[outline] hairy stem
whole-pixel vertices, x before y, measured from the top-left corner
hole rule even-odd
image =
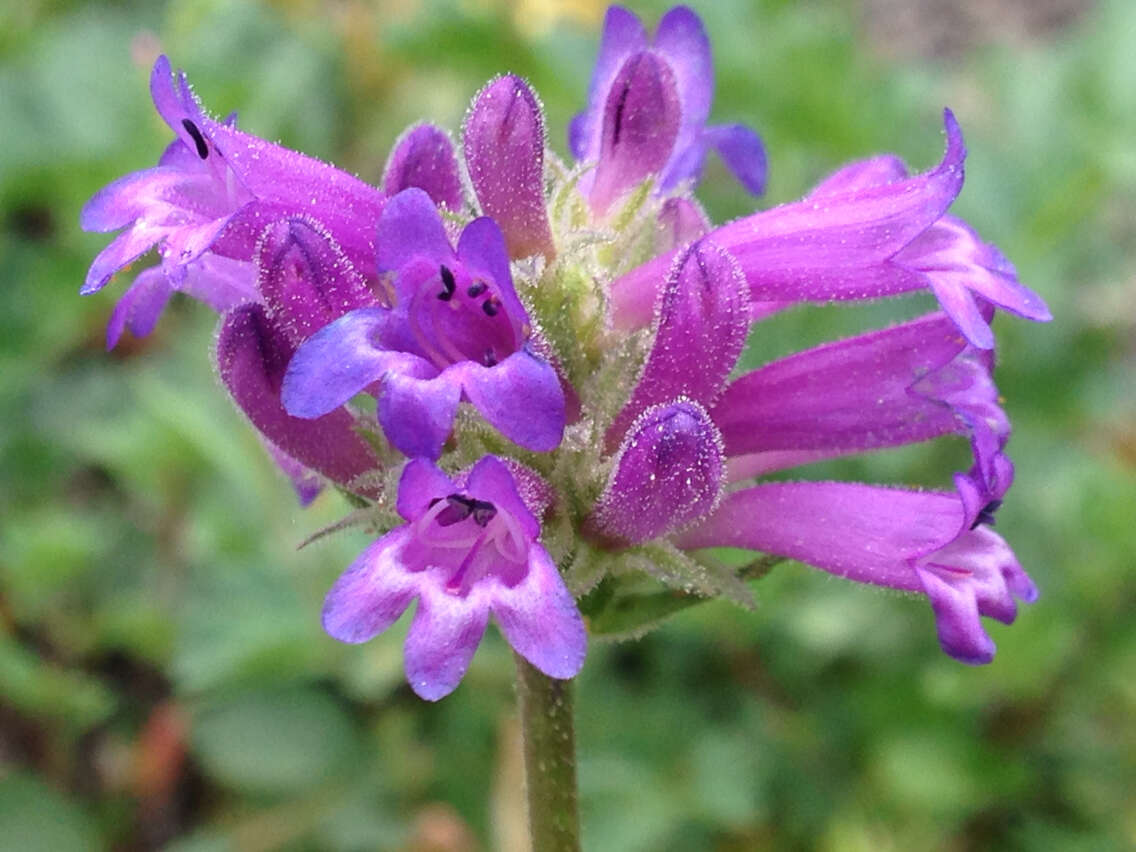
[[[571,681],[549,678],[516,654],[518,697],[524,747],[526,789],[532,852],[580,852],[573,708],[573,689]]]

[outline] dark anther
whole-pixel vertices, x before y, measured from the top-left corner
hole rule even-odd
[[[441,502],[442,498],[437,497],[433,498],[429,501],[428,507],[433,508],[437,503]]]
[[[444,265],[441,265],[440,273],[444,290],[437,297],[443,301],[449,301],[453,296],[456,290],[456,282],[452,271]]]
[[[995,526],[995,514],[1002,504],[1002,500],[996,499],[989,502],[978,512],[977,516],[970,529],[974,529],[981,524],[986,524],[991,526]]]
[[[209,149],[205,139],[201,132],[194,122],[187,118],[182,119],[183,126],[192,138],[194,142],[198,156],[203,160],[207,159],[209,153]]]
[[[471,498],[456,493],[449,495],[445,498],[448,504],[436,517],[437,523],[444,527],[458,523],[472,517],[477,526],[486,527],[496,514],[496,508],[492,503]]]
[[[487,316],[492,317],[496,316],[500,308],[500,302],[495,298],[486,299],[482,304],[482,310]]]
[[[483,294],[488,289],[488,285],[482,281],[477,281],[467,289],[468,297],[475,298]]]
[[[483,363],[485,367],[494,367],[498,362],[497,358],[492,348],[488,348],[483,357]]]
[[[497,511],[494,505],[488,501],[473,500],[472,516],[475,523],[481,527],[485,528],[495,516]]]

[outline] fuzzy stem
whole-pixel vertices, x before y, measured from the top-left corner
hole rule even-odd
[[[549,678],[516,654],[518,699],[524,747],[526,788],[532,852],[580,852],[580,842],[577,791],[572,681]]]

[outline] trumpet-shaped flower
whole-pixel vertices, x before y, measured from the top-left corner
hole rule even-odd
[[[511,646],[534,666],[553,678],[571,678],[581,669],[586,650],[586,636],[580,614],[553,561],[538,540],[540,526],[536,517],[544,507],[527,505],[507,464],[493,455],[482,458],[466,475],[450,478],[429,462],[419,458],[408,463],[400,479],[397,508],[405,522],[370,545],[337,581],[327,596],[323,611],[324,629],[341,642],[365,642],[388,628],[416,598],[418,603],[405,645],[406,674],[411,687],[422,697],[434,701],[450,693],[462,679],[492,615]]]
[[[559,445],[564,426],[564,396],[554,367],[533,348],[531,323],[513,288],[504,239],[495,222],[483,216],[464,228],[456,250],[451,246],[436,207],[422,190],[408,189],[389,201],[378,224],[378,270],[390,279],[393,306],[353,310],[315,334],[299,348],[284,381],[283,398],[286,409],[296,417],[319,417],[337,408],[358,393],[369,390],[377,396],[379,420],[391,444],[407,455],[437,458],[450,431],[460,399],[466,399],[506,437],[529,450],[548,451]]]

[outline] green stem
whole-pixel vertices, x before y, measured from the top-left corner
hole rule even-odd
[[[526,788],[532,852],[580,852],[573,708],[572,681],[549,678],[517,655],[517,689],[524,747]]]

